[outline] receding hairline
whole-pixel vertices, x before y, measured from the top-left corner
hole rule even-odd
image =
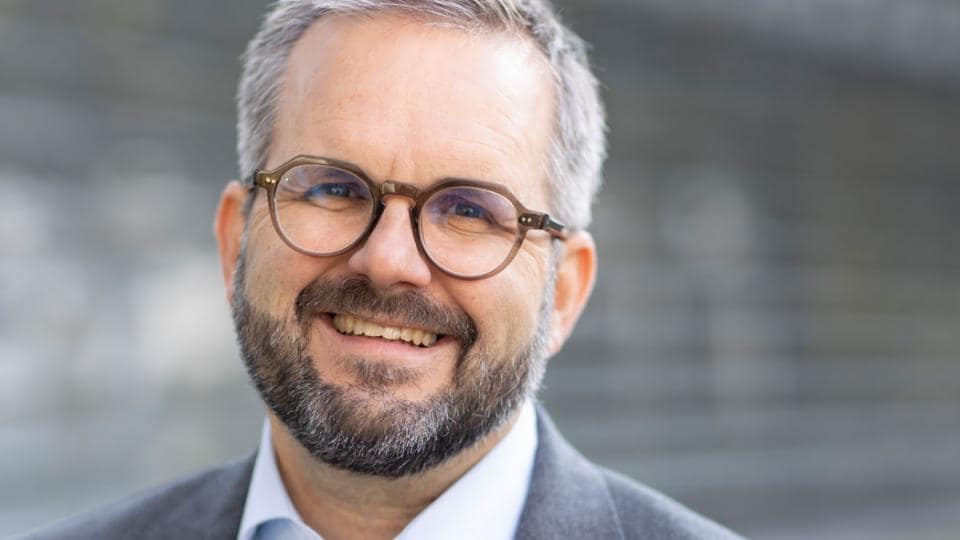
[[[305,35],[313,30],[319,25],[352,19],[371,21],[378,19],[391,18],[432,28],[458,30],[476,37],[492,37],[497,36],[523,43],[538,54],[532,56],[550,79],[556,107],[556,98],[559,92],[558,78],[547,51],[520,19],[505,21],[495,17],[466,21],[456,18],[453,13],[445,15],[435,12],[402,5],[388,5],[380,7],[348,9],[324,13],[309,23],[290,46],[281,70],[282,76],[278,82],[282,91],[290,65],[290,59]]]
[[[352,6],[342,5],[319,14],[316,20],[343,15],[349,16],[374,17],[381,14],[390,13],[401,15],[428,24],[437,24],[454,26],[465,30],[481,32],[500,29],[512,29],[520,33],[527,33],[527,19],[508,2],[498,2],[500,9],[492,9],[488,4],[487,9],[476,10],[468,8],[457,9],[449,4],[442,6],[428,2],[424,3],[396,1],[389,1],[378,4],[362,3]]]
[[[388,18],[442,30],[457,30],[476,37],[493,37],[497,36],[523,43],[538,54],[534,55],[535,59],[550,77],[554,87],[557,86],[556,77],[547,52],[532,34],[519,22],[506,22],[493,18],[486,21],[469,24],[460,20],[445,17],[430,11],[417,10],[409,7],[390,7],[338,11],[326,13],[318,17],[307,25],[290,47],[282,69],[283,74],[289,69],[291,56],[306,34],[312,31],[319,25],[336,23],[338,21],[352,19],[370,21]],[[281,78],[280,83],[284,82],[285,78]]]

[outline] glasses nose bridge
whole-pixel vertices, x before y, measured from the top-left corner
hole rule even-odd
[[[399,196],[408,198],[415,204],[417,201],[420,194],[420,189],[413,185],[401,182],[392,181],[388,180],[383,182],[380,187],[381,197],[385,199],[387,196]]]
[[[416,214],[416,207],[421,190],[414,185],[390,180],[386,180],[379,185],[379,200],[378,207],[372,217],[372,222],[368,230],[367,235],[373,232],[373,229],[378,226],[381,217],[386,208],[386,199],[389,197],[401,197],[410,199],[409,214],[414,237],[417,241],[419,249],[418,228],[418,217]]]
[[[379,186],[380,194],[380,198],[379,208],[374,218],[375,222],[374,227],[378,221],[385,207],[386,199],[394,196],[408,198],[411,202],[409,210],[414,236],[418,235],[417,226],[418,217],[416,214],[416,207],[421,190],[414,185],[390,180],[386,180]]]

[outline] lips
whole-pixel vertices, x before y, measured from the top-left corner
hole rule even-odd
[[[403,341],[413,346],[432,347],[438,340],[438,334],[417,328],[385,326],[350,315],[341,313],[332,315],[332,323],[335,329],[342,334],[379,338],[392,341]]]

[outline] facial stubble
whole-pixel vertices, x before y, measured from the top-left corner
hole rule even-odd
[[[374,289],[365,277],[352,277],[340,281],[314,280],[298,294],[291,318],[280,320],[252,305],[246,294],[245,252],[241,253],[238,261],[232,310],[241,353],[251,379],[267,405],[305,449],[321,462],[353,472],[386,477],[413,475],[435,466],[466,449],[500,427],[528,397],[533,398],[543,378],[555,279],[555,272],[549,272],[536,328],[528,340],[512,354],[496,356],[485,344],[474,323],[463,311],[441,306],[419,291],[412,290],[389,296]],[[391,366],[361,358],[341,358],[338,363],[353,372],[356,384],[334,384],[320,376],[308,351],[311,324],[317,324],[316,315],[323,312],[374,313],[436,330],[457,340],[461,348],[452,382],[444,388],[420,401],[405,400],[390,391],[394,386],[410,382],[420,374],[407,368]]]

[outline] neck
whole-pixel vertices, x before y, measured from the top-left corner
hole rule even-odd
[[[294,438],[274,415],[270,412],[271,436],[280,475],[293,504],[306,524],[318,532],[326,540],[338,540],[350,538],[394,538],[423,510],[497,445],[512,428],[519,414],[519,408],[504,425],[475,444],[437,466],[418,474],[396,478],[389,478],[360,474],[338,469],[317,460]]]

